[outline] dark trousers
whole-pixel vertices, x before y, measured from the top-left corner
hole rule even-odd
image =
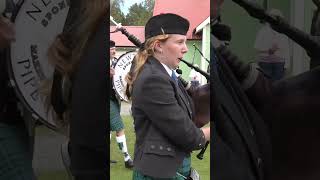
[[[21,179],[31,180],[35,179],[35,178],[32,166],[32,153],[30,149],[30,146],[28,133],[23,122],[19,123],[21,124],[10,125],[0,122],[0,179],[7,180],[23,180]]]
[[[264,72],[265,73],[269,76],[270,76],[272,80],[279,80],[283,78],[284,76],[284,68],[285,62],[274,63],[260,62],[258,63],[260,67]]]

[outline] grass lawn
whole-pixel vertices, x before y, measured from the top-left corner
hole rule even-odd
[[[123,156],[119,149],[115,139],[115,135],[113,132],[110,147],[110,157],[112,160],[116,160],[119,162],[115,164],[111,164],[110,169],[111,177],[110,175],[110,180],[131,180],[132,178],[132,170],[126,169],[124,166],[124,161]],[[206,151],[204,155],[204,159],[202,160],[197,159],[196,156],[197,155],[199,151],[196,151],[192,153],[192,167],[193,167],[199,172],[201,180],[209,180],[210,178],[210,146],[209,146]],[[129,153],[132,158],[133,154],[134,144],[135,140],[135,136],[133,128],[133,121],[131,116],[123,116],[125,127],[125,131],[127,142]]]
[[[61,170],[63,171],[58,171],[42,172],[40,173],[37,178],[39,180],[69,180],[69,177],[67,173],[65,172],[67,171]]]

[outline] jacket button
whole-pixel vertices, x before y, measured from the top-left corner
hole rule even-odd
[[[250,132],[253,137],[255,134],[254,130],[252,129],[250,129]]]
[[[260,166],[262,162],[262,160],[259,156],[257,159],[257,163],[259,167]]]
[[[152,145],[150,146],[152,150],[153,149],[155,148],[155,145]]]
[[[169,151],[170,153],[171,149],[170,146],[169,148],[168,146],[167,151]]]
[[[159,149],[162,150],[163,150],[163,146],[160,146]]]

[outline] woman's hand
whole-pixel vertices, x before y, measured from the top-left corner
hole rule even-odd
[[[210,127],[204,127],[200,129],[203,131],[206,141],[210,141]]]
[[[15,40],[15,35],[14,26],[12,22],[8,19],[0,15],[0,49],[8,47],[13,40]]]

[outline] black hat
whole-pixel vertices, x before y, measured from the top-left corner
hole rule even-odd
[[[145,29],[145,39],[147,39],[158,35],[167,34],[177,34],[186,35],[188,31],[189,27],[189,21],[186,19],[180,16],[175,14],[168,13],[166,14],[162,14],[151,17],[146,24]]]
[[[115,46],[115,42],[111,40],[110,41],[110,48],[116,47]]]

